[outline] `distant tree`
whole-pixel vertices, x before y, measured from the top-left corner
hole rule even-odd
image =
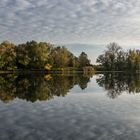
[[[125,52],[121,50],[121,51],[118,52],[117,56],[116,60],[117,58],[116,63],[116,67],[115,65],[116,69],[116,70],[123,71],[121,70],[126,70],[127,64],[126,63],[126,59],[127,57]]]
[[[104,54],[100,55],[97,59],[97,63],[100,63],[104,68],[104,70],[117,70],[117,68],[116,67],[118,62],[116,61],[119,59],[117,59],[120,52],[122,48],[116,43],[112,42],[114,43],[109,43],[111,44],[107,45],[107,49]]]
[[[127,54],[127,69],[131,70],[132,71],[139,71],[140,69],[140,51],[138,50],[132,50],[130,49]]]
[[[55,47],[52,44],[44,42],[39,42],[39,43],[33,40],[34,41],[29,41],[25,43],[17,45],[15,45],[8,41],[6,41],[0,44],[0,70],[10,70],[18,68],[19,69],[42,69],[58,68],[62,69],[66,67],[70,67],[81,68],[91,65],[87,55],[86,53],[82,52],[78,58],[65,47],[63,46],[59,46]]]
[[[17,48],[16,46],[17,59],[16,57],[17,62],[17,66],[19,69],[24,68],[28,68],[28,66],[31,60],[28,54],[28,50],[26,48],[26,44],[20,44],[20,46],[19,44]]]
[[[38,43],[35,41],[30,41],[32,42],[28,42],[25,44],[19,45],[19,49],[17,49],[18,51],[17,50],[18,55],[18,59],[19,63],[20,63],[29,68],[33,68],[40,69],[44,68],[44,66],[48,63],[48,59],[51,47],[52,47],[52,45],[48,43],[42,42]]]
[[[67,50],[68,49],[63,46],[62,47],[60,46],[57,47],[52,49],[52,50],[49,57],[49,61],[53,66],[57,68],[60,67],[64,67],[68,66],[69,62],[69,51]]]
[[[79,67],[81,68],[87,66],[91,65],[90,64],[90,60],[88,58],[87,54],[84,52],[82,52],[79,57],[78,59],[79,63]]]
[[[4,42],[0,44],[0,69],[5,70],[11,70],[16,69],[16,52],[15,45],[8,41],[4,41]]]

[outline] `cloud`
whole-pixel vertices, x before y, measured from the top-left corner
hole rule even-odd
[[[139,29],[140,21],[140,0],[85,0],[68,0],[40,0],[42,1],[34,0],[0,0],[0,40],[2,41],[6,39],[9,39],[15,42],[22,42],[34,39],[40,41],[50,41],[58,43],[75,43],[73,42],[88,43],[105,44],[114,41],[118,42],[122,44],[140,44],[140,27]]]

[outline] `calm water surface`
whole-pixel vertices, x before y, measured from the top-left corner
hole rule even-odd
[[[25,76],[5,75],[0,76],[0,140],[140,140],[140,93],[139,95],[140,88],[140,75],[108,74],[99,74],[92,77],[86,76],[65,76],[61,75],[57,76],[48,75],[44,76],[35,75]]]

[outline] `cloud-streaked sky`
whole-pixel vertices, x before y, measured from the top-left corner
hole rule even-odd
[[[73,43],[99,44],[107,44],[113,41],[123,44],[128,45],[140,45],[140,0],[0,0],[0,41],[6,40],[10,40],[14,42],[24,42],[28,40],[49,41],[55,43],[66,43],[64,44]]]

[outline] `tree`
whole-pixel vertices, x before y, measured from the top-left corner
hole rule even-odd
[[[20,46],[19,44],[17,48],[16,46],[17,59],[16,57],[17,61],[17,66],[19,69],[26,68],[27,68],[31,60],[29,56],[28,55],[28,50],[26,48],[26,44],[20,44]]]
[[[68,66],[69,60],[69,51],[67,50],[68,49],[63,46],[62,47],[60,46],[57,47],[52,49],[50,54],[49,57],[49,62],[54,66],[52,67],[60,68],[61,67],[62,68]]]
[[[28,67],[37,69],[41,69],[44,68],[45,64],[49,63],[48,62],[49,48],[50,50],[51,45],[47,43],[43,42],[38,43],[35,41],[30,41],[32,42],[28,42],[26,43],[26,47],[25,49],[27,50],[29,59],[30,59],[30,61],[28,65]]]
[[[79,63],[79,67],[82,68],[86,66],[89,66],[90,64],[90,60],[88,58],[87,54],[84,52],[82,52],[79,57],[78,59]]]
[[[39,42],[39,43],[33,40],[34,41],[29,41],[25,43],[17,45],[15,45],[11,43],[8,41],[6,41],[0,44],[0,69],[3,70],[10,70],[18,68],[19,69],[41,69],[39,70],[45,69],[58,68],[62,69],[68,67],[82,68],[86,66],[90,66],[91,65],[87,55],[86,53],[82,52],[78,58],[65,47],[63,46],[59,46],[55,47],[52,44],[44,42]]]
[[[123,71],[121,70],[126,70],[127,66],[126,60],[127,58],[127,56],[125,52],[121,50],[120,52],[119,50],[116,60],[117,58],[116,65],[116,70]]]
[[[113,70],[117,70],[116,65],[117,67],[116,63],[117,65],[117,59],[120,52],[122,48],[116,43],[112,42],[114,43],[109,43],[111,44],[107,45],[107,50],[105,50],[105,53],[101,55],[97,58],[97,63],[100,63],[104,68],[104,70],[111,70],[112,71]]]
[[[8,41],[4,41],[4,42],[0,44],[0,69],[5,70],[11,70],[16,69],[16,52],[15,45]]]

